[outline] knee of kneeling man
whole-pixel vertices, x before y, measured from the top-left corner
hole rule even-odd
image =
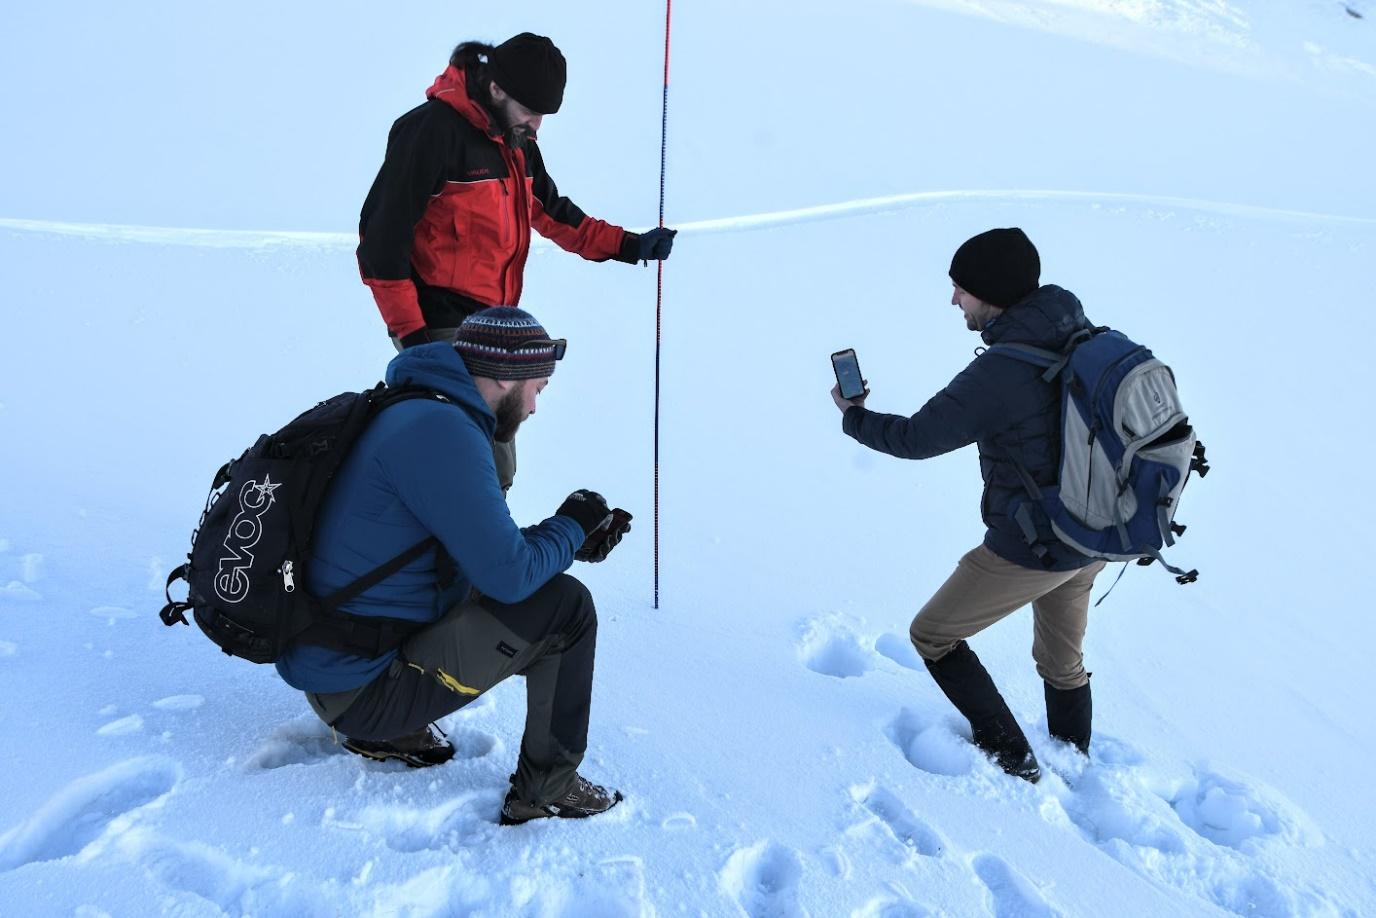
[[[576,603],[580,611],[588,617],[595,619],[596,615],[595,604],[590,590],[577,578],[565,573],[557,574],[554,580],[561,595]]]

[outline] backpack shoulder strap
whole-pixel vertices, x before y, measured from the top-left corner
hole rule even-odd
[[[425,552],[439,544],[435,537],[429,536],[398,555],[328,596],[320,600],[321,609],[332,611],[360,596],[367,591],[398,572],[407,565],[420,558]]]
[[[434,389],[416,385],[405,385],[393,387],[380,383],[371,393],[373,411],[376,412],[399,402],[419,398],[428,399],[458,406],[449,396]]]
[[[1063,351],[1056,352],[1021,343],[1003,343],[990,346],[987,351],[1000,353],[1004,356],[1038,366],[1045,370],[1041,377],[1047,382],[1052,382],[1063,372],[1076,348],[1089,339],[1099,330],[1083,329],[1069,339]]]

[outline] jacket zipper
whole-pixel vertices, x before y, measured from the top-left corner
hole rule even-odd
[[[514,214],[516,235],[515,248],[511,258],[503,268],[502,285],[504,300],[503,305],[515,305],[519,297],[519,292],[511,278],[513,268],[519,274],[523,265],[522,246],[526,237],[524,228],[528,220],[528,216],[523,219],[523,213],[528,215],[529,207],[524,195],[524,171],[520,168],[515,152],[503,144],[502,152],[508,171],[508,176],[514,187],[514,193],[506,184],[502,185],[504,193],[508,198],[514,197],[514,201],[507,202],[514,205]],[[512,216],[510,207],[506,216]]]

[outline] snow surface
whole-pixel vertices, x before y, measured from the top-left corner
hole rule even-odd
[[[5,279],[0,390],[0,915],[813,915],[1366,915],[1376,913],[1368,559],[1376,548],[1364,506],[1376,216],[1376,174],[1369,166],[1376,100],[1376,10],[1367,2],[1184,0],[871,0],[839,6],[704,1],[675,7],[668,221],[685,229],[664,274],[661,609],[651,608],[653,271],[584,263],[544,246],[530,263],[524,304],[573,346],[523,434],[513,514],[534,522],[576,487],[595,487],[637,515],[636,529],[606,565],[579,567],[603,619],[587,775],[623,788],[627,802],[600,819],[502,829],[494,823],[525,715],[519,681],[504,684],[443,722],[459,753],[444,767],[417,772],[351,757],[272,671],[226,658],[195,632],[158,623],[163,576],[179,559],[217,465],[318,398],[377,380],[392,352],[352,262],[352,228],[391,119],[416,102],[454,40],[534,29],[556,37],[573,66],[566,108],[541,130],[559,184],[591,213],[638,227],[655,221],[663,9],[628,2],[542,5],[473,14],[421,3],[379,18],[371,5],[32,5],[9,11],[0,49],[6,183],[0,187],[0,263]],[[994,225],[1025,227],[1043,252],[1044,278],[1079,293],[1091,317],[1149,342],[1175,369],[1216,471],[1189,489],[1176,557],[1203,571],[1191,588],[1134,568],[1092,617],[1086,650],[1097,696],[1094,759],[1087,765],[1048,740],[1025,611],[974,639],[1049,772],[1035,788],[1003,776],[978,755],[906,640],[907,622],[981,532],[973,452],[908,464],[864,450],[840,434],[826,354],[855,346],[881,411],[912,412],[966,363],[976,343],[949,302],[949,253],[968,236]]]

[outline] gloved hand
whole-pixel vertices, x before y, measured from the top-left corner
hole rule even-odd
[[[612,513],[604,498],[597,492],[581,489],[569,495],[557,510],[556,515],[568,516],[576,521],[582,529],[586,538],[602,527],[611,519]]]
[[[632,514],[620,508],[612,510],[611,520],[603,527],[590,534],[574,556],[575,560],[595,563],[603,561],[619,543],[625,534],[631,530]]]
[[[422,328],[411,332],[399,339],[402,348],[408,348],[419,345],[425,344],[431,341],[428,328],[423,326]]]
[[[638,248],[636,256],[636,260],[664,260],[669,257],[677,231],[669,228],[659,227],[638,235],[636,241]]]

